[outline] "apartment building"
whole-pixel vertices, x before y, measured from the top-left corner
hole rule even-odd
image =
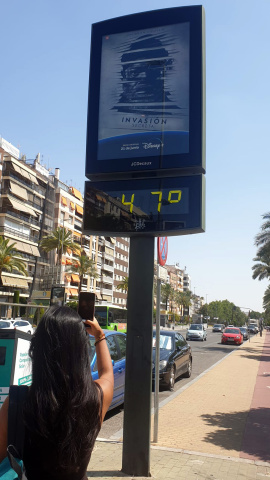
[[[20,151],[4,139],[0,139],[0,183],[1,187],[0,204],[0,234],[14,243],[26,265],[28,274],[24,276],[16,272],[1,272],[0,302],[12,301],[14,290],[18,290],[21,298],[30,299],[34,288],[42,288],[42,280],[45,270],[52,261],[51,255],[40,251],[38,246],[41,236],[47,234],[53,227],[53,213],[55,189],[48,170],[40,164],[39,154],[35,160],[28,160],[24,157],[20,158]],[[5,315],[6,309],[4,306],[1,310],[1,315]]]
[[[127,292],[123,289],[118,289],[117,286],[123,283],[128,276],[129,268],[129,244],[130,246],[129,238],[116,237],[115,253],[114,274],[114,280],[113,303],[119,305],[125,307],[127,300]]]

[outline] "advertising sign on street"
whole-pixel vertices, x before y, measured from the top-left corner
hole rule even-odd
[[[192,6],[164,9],[125,16],[97,23],[92,26],[88,114],[86,164],[86,176],[90,179],[110,179],[112,173],[128,178],[131,173],[155,171],[159,176],[166,176],[169,170],[171,175],[178,175],[180,170],[192,168],[198,173],[205,173],[204,133],[204,9],[200,6]]]

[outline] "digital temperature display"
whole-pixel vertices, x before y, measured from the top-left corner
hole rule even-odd
[[[204,232],[204,175],[195,175],[174,178],[121,180],[110,182],[85,182],[84,234],[120,236],[149,235],[159,236],[165,232],[167,236]]]

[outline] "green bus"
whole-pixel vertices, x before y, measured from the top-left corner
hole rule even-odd
[[[127,329],[127,309],[125,308],[118,307],[111,305],[95,305],[95,316],[101,327],[105,329],[118,331],[126,333]]]

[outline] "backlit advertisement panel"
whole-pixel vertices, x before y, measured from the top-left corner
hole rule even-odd
[[[146,178],[150,176],[155,177],[177,176],[184,174],[205,174],[205,67],[204,44],[204,10],[202,6],[190,6],[164,9],[134,14],[103,21],[92,25],[90,65],[88,107],[86,156],[86,176],[91,180],[127,179],[136,176]]]
[[[189,23],[183,23],[110,35],[103,35],[102,40],[98,140],[98,160],[114,159],[130,157],[150,157],[163,154],[169,154],[188,153],[189,149],[189,33],[190,28]]]

